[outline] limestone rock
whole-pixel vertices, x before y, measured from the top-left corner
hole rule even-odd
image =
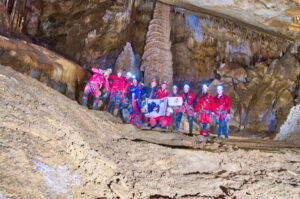
[[[300,143],[300,105],[298,104],[291,109],[289,114],[286,120],[282,126],[281,125],[280,130],[279,132],[274,139],[277,140],[288,140],[298,144]]]
[[[0,52],[2,52],[0,55],[0,64],[10,66],[16,70],[25,73],[38,80],[45,83],[51,87],[57,90],[71,98],[75,100],[75,96],[77,93],[77,86],[83,83],[85,72],[81,67],[73,62],[66,59],[61,56],[42,47],[25,41],[0,36]]]
[[[170,48],[171,48],[170,37],[170,9],[168,5],[157,2],[154,12],[153,17],[148,28],[147,39],[142,59],[143,59],[141,70],[145,72],[144,79],[146,84],[150,83],[152,78],[156,78],[160,83],[163,81],[167,81],[170,86],[173,81],[173,71],[172,56]]]
[[[123,50],[120,55],[119,55],[115,64],[115,70],[119,68],[123,69],[125,71],[129,71],[140,79],[141,77],[141,73],[139,67],[138,61],[136,58],[131,45],[129,42],[127,42],[123,49]]]

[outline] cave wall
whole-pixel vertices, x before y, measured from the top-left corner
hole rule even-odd
[[[174,82],[181,84],[184,82],[190,82],[193,90],[198,96],[201,91],[201,84],[210,82],[211,94],[216,95],[216,86],[221,85],[225,85],[225,92],[230,98],[231,103],[232,119],[230,122],[231,129],[252,131],[254,132],[258,131],[273,132],[278,131],[281,125],[285,120],[291,108],[299,99],[299,76],[300,72],[299,57],[299,47],[294,42],[255,31],[243,26],[238,25],[231,21],[224,19],[193,12],[175,7],[171,13],[171,34],[173,61],[174,77]]]
[[[152,17],[153,5],[153,1],[147,0],[125,1],[63,1],[59,0],[49,1],[45,0],[42,5],[42,13],[40,18],[39,31],[36,36],[60,53],[76,61],[82,65],[87,63],[87,66],[96,65],[113,66],[118,56],[127,42],[131,43],[134,50],[138,57],[142,55],[145,42],[145,38],[148,24]]]
[[[225,19],[210,16],[198,13],[190,12],[184,9],[174,8],[171,14],[172,20],[171,19],[172,29],[171,35],[172,41],[172,49],[174,60],[174,79],[177,81],[185,81],[188,76],[189,81],[195,81],[208,80],[214,78],[216,69],[223,63],[228,62],[238,64],[243,67],[246,67],[260,61],[277,58],[281,57],[289,48],[293,44],[281,39],[275,38],[262,33],[258,33],[247,28],[243,27]]]

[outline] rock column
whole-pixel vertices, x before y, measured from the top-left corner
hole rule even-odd
[[[144,71],[144,78],[145,84],[148,84],[152,78],[157,78],[158,82],[167,81],[171,85],[173,81],[173,68],[171,48],[170,35],[170,29],[171,31],[170,22],[170,10],[169,5],[164,4],[157,1],[154,13],[153,18],[150,22],[146,38],[146,44],[144,49],[144,53],[142,59],[142,63],[141,70]]]

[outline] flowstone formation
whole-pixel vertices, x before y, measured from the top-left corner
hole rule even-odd
[[[141,76],[140,65],[139,61],[134,53],[134,52],[130,43],[128,42],[127,42],[123,49],[123,50],[119,56],[118,57],[114,66],[115,70],[120,68],[124,70],[125,71],[130,72],[136,76],[140,79],[141,79]]]
[[[18,71],[26,74],[46,84],[50,87],[75,100],[77,93],[77,86],[83,83],[83,80],[85,76],[85,71],[77,64],[49,50],[37,45],[20,40],[6,37],[0,35],[0,64],[6,65],[11,67]]]
[[[291,109],[289,114],[286,120],[282,126],[281,125],[280,130],[278,134],[276,135],[275,140],[287,140],[291,142],[293,142],[297,144],[300,144],[300,104],[298,104]]]
[[[144,49],[144,53],[142,58],[143,62],[141,68],[141,70],[145,72],[144,75],[144,80],[146,84],[149,84],[152,78],[157,78],[158,82],[166,81],[171,85],[173,81],[173,69],[172,54],[170,50],[171,46],[170,37],[170,29],[171,31],[170,22],[170,8],[168,5],[157,2],[154,11],[153,18],[150,22],[148,28],[146,44]]]
[[[33,35],[37,33],[40,13],[41,13],[41,0],[2,0],[0,3],[0,12],[1,10],[0,19],[0,33],[8,34],[25,38],[24,37],[23,33]]]

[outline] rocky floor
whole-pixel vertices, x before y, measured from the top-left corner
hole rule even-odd
[[[39,82],[17,72],[8,67],[0,66],[0,194],[0,198],[174,198],[283,198],[296,199],[300,197],[300,149],[281,142],[232,138],[229,142],[199,144],[193,139],[181,134],[174,134],[144,131],[139,131],[130,125],[125,125],[105,112],[89,110]],[[255,149],[256,145],[260,150]]]

